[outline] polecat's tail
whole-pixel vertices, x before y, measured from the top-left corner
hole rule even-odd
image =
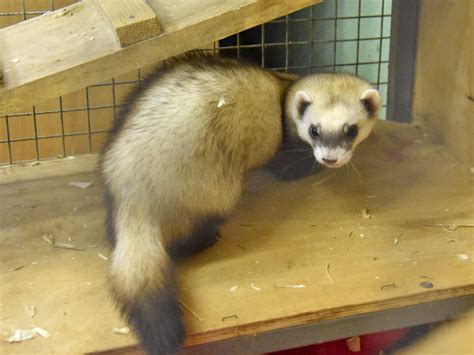
[[[138,336],[145,351],[149,354],[175,354],[179,349],[185,335],[182,313],[176,293],[173,266],[170,258],[164,249],[158,225],[154,224],[145,218],[141,218],[139,211],[118,211],[114,218],[108,220],[108,232],[114,234],[114,244],[113,257],[109,277],[112,293],[122,313]]]

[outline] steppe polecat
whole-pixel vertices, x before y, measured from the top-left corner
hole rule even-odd
[[[113,296],[149,354],[171,354],[177,352],[185,334],[181,309],[177,298],[173,270],[173,259],[212,245],[217,239],[217,225],[239,202],[245,173],[251,169],[263,166],[271,160],[286,140],[298,140],[306,143],[319,163],[331,167],[338,167],[348,162],[355,147],[368,136],[376,120],[380,105],[380,95],[366,82],[350,74],[316,74],[294,81],[257,66],[211,56],[194,55],[173,60],[150,77],[144,86],[132,93],[102,153],[101,168],[106,190],[108,235],[113,245],[113,255],[109,276]]]

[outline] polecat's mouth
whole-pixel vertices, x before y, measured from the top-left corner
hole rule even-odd
[[[318,163],[323,166],[329,168],[339,168],[343,166],[348,162],[344,160],[338,160],[334,162],[321,161],[318,159],[317,158]]]
[[[340,168],[351,160],[352,156],[352,151],[338,148],[334,149],[329,149],[325,147],[315,147],[314,154],[315,158],[320,165],[330,168]]]
[[[338,163],[324,163],[320,164],[322,165],[329,168],[338,168],[343,166],[344,164],[345,163],[341,163],[337,162]]]

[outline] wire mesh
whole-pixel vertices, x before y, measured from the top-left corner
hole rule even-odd
[[[209,50],[228,56],[255,62],[269,69],[302,74],[318,72],[352,72],[370,81],[381,91],[383,97],[387,96],[388,51],[390,38],[391,0],[327,0],[322,3],[255,27],[214,43]],[[137,85],[150,68],[143,68],[112,80],[91,86],[79,91],[33,107],[25,112],[13,112],[0,117],[0,164],[6,164],[88,153],[94,153],[99,151],[128,91]],[[35,1],[35,7],[29,6],[29,0],[8,0],[0,5],[0,27],[31,18],[75,2],[74,0],[51,0]],[[385,103],[382,116],[385,112]]]

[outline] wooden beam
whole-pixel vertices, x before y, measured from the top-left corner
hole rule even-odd
[[[124,0],[120,1],[112,0],[95,0],[98,7],[103,10],[116,32],[120,42],[123,47],[133,44],[158,35],[162,32],[160,26],[156,12],[143,0]]]
[[[149,0],[149,3],[158,15],[164,33],[159,36],[122,48],[113,30],[95,4],[89,0],[63,8],[64,15],[54,12],[0,30],[0,40],[4,40],[5,54],[4,63],[8,64],[10,71],[6,73],[5,86],[0,92],[0,115],[24,109],[45,100],[54,98],[131,71],[198,47],[322,1],[320,0],[235,0],[231,1],[211,0]],[[11,59],[19,59],[14,64]]]

